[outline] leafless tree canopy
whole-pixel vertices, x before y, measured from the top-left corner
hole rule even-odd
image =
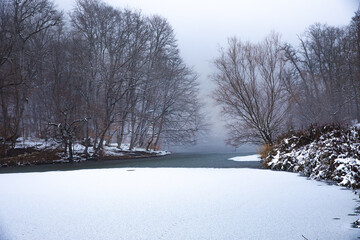
[[[342,28],[316,24],[311,26],[300,38],[300,46],[296,49],[288,44],[284,46],[286,57],[292,65],[292,76],[285,84],[287,89],[295,104],[294,109],[294,113],[298,116],[296,125],[301,125],[306,126],[311,124],[344,123],[354,120],[359,120],[359,75],[359,63],[358,56],[359,52],[357,44],[358,40],[356,37],[358,29],[355,28],[355,21],[348,26]]]
[[[223,108],[229,128],[230,136],[227,142],[235,146],[245,142],[263,142],[271,145],[284,124],[287,107],[285,91],[282,85],[282,80],[287,77],[286,66],[286,62],[283,57],[279,36],[273,33],[262,42],[258,44],[244,43],[235,38],[230,39],[228,48],[225,50],[221,50],[220,57],[214,61],[217,72],[212,76],[218,86],[214,94],[216,100]]]
[[[319,125],[335,123],[340,124],[350,124],[360,120],[360,26],[360,10],[355,13],[350,25],[343,27],[335,27],[319,24],[312,25],[299,38],[300,45],[296,47],[278,42],[279,38],[276,34],[272,34],[259,44],[244,43],[234,38],[229,40],[229,44],[226,50],[220,50],[220,56],[214,62],[217,72],[212,76],[218,86],[213,96],[223,108],[229,127],[229,144],[236,145],[246,142],[255,142],[259,141],[271,145],[278,134],[286,130],[297,128],[306,128],[310,125]]]
[[[182,143],[195,141],[197,132],[202,128],[203,123],[198,96],[197,75],[184,62],[180,56],[174,32],[167,20],[159,16],[145,16],[138,11],[123,9],[116,9],[98,0],[78,0],[68,22],[49,0],[5,0],[0,2],[0,118],[1,122],[0,134],[4,155],[9,142],[14,142],[20,137],[59,138],[69,152],[74,141],[82,142],[87,148],[93,144],[96,155],[102,148],[104,143],[109,143],[111,139],[117,140],[119,148],[122,143],[130,143],[130,149],[138,146],[150,149],[157,149],[166,142]]]

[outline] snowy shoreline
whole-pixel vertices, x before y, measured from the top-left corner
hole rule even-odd
[[[248,162],[253,161],[260,162],[261,160],[260,155],[256,154],[252,155],[242,156],[240,156],[229,158],[228,160],[236,161],[241,162]]]
[[[279,143],[271,148],[263,162],[263,166],[269,169],[293,172],[298,172],[310,179],[328,182],[348,188],[352,188],[359,202],[360,194],[358,191],[360,188],[360,125],[356,125],[352,127],[344,128],[337,125],[331,125],[327,126],[313,127],[305,131],[296,132],[291,135],[280,140]],[[354,222],[354,226],[360,229],[360,218]]]
[[[283,139],[269,152],[264,160],[264,167],[270,168],[276,170],[299,172],[312,179],[321,180],[329,180],[337,183],[338,185],[355,189],[360,189],[360,125],[349,128],[343,128],[336,126],[326,126],[310,129],[306,131],[298,133]]]
[[[0,167],[19,167],[33,165],[62,164],[72,163],[64,153],[61,144],[53,140],[30,140],[20,139],[15,146],[14,151],[14,156],[12,156],[0,159]],[[86,147],[78,143],[73,145],[73,162],[79,163],[88,161],[115,160],[123,160],[143,158],[161,157],[172,153],[165,151],[160,151],[148,150],[141,148],[133,148],[131,151],[128,144],[122,144],[120,149],[114,144],[104,145],[103,149],[99,152],[102,153],[97,158],[91,157],[95,151],[90,146],[88,149],[89,158],[84,153]]]

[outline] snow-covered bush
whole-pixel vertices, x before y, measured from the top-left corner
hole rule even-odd
[[[330,180],[335,182],[342,186],[356,188],[360,188],[360,125],[349,128],[343,128],[337,125],[330,125],[332,126],[312,127],[306,131],[302,131],[293,133],[289,136],[282,138],[268,153],[264,160],[264,166],[272,169],[289,171],[300,172],[312,179],[323,180]]]
[[[353,223],[356,228],[360,228],[360,218],[358,219]]]

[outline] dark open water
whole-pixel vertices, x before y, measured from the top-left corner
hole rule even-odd
[[[123,160],[90,161],[89,162],[85,162],[69,164],[58,164],[34,166],[12,167],[6,167],[0,168],[0,173],[33,172],[58,171],[64,171],[84,169],[118,168],[133,168],[137,167],[160,168],[260,168],[260,162],[237,162],[228,160],[229,158],[237,156],[251,155],[255,153],[176,153],[161,157],[147,158]]]

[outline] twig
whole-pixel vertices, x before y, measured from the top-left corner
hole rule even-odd
[[[306,240],[310,240],[308,239],[307,239],[303,234],[302,237]]]

